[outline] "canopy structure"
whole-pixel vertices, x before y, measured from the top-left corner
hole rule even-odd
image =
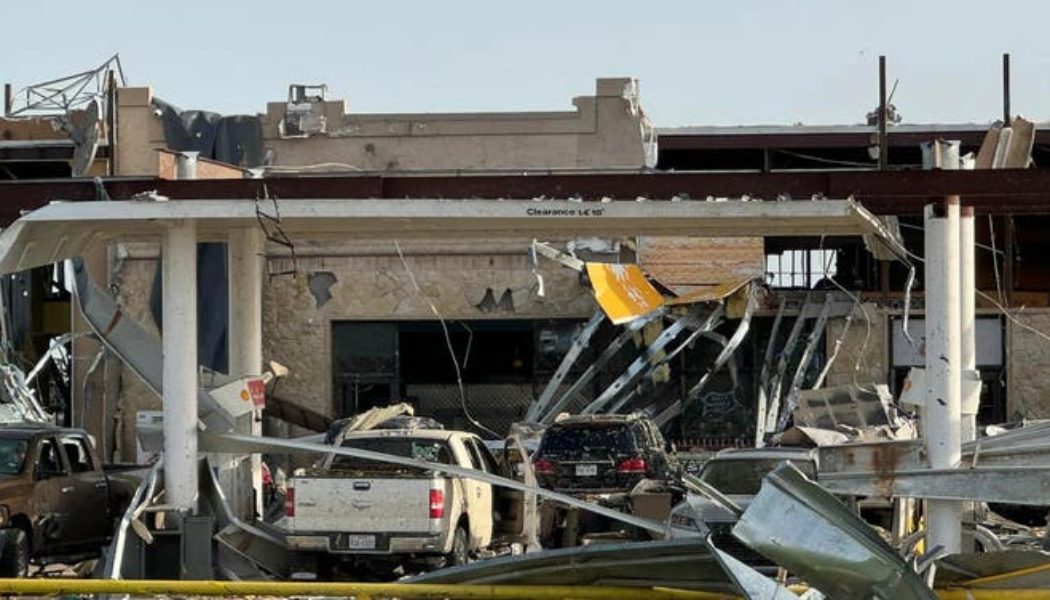
[[[262,368],[261,277],[265,241],[416,238],[490,239],[503,237],[592,236],[618,237],[635,236],[752,237],[819,235],[862,235],[881,240],[901,258],[904,250],[876,217],[852,200],[777,201],[737,200],[623,201],[432,199],[214,199],[172,200],[153,194],[141,200],[55,202],[22,216],[0,234],[0,273],[15,272],[72,258],[109,243],[140,240],[161,240],[165,329],[179,334],[162,336],[165,478],[166,502],[183,511],[195,511],[197,503],[197,422],[206,406],[198,407],[196,272],[196,242],[220,240],[228,242],[230,305],[238,308],[230,313],[231,376],[259,376]]]
[[[258,228],[278,229],[292,239],[357,238],[387,239],[396,237],[473,239],[495,238],[511,235],[518,237],[540,237],[561,235],[739,237],[818,235],[873,235],[886,241],[892,249],[896,244],[878,219],[852,200],[774,202],[734,200],[716,201],[645,201],[585,202],[566,200],[319,199],[247,200],[172,200],[56,202],[24,215],[0,234],[0,273],[10,273],[80,255],[92,245],[139,239],[159,238],[170,224],[194,221],[198,240],[224,240],[231,229]]]

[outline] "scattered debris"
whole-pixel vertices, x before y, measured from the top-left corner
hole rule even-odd
[[[807,478],[795,467],[788,462],[765,477],[760,491],[733,529],[733,534],[747,545],[797,574],[830,597],[864,599],[871,598],[933,600],[936,596],[915,571],[868,525],[836,498]]]

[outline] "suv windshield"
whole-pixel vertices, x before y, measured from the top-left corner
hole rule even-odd
[[[742,459],[715,459],[711,460],[704,465],[699,477],[703,481],[710,484],[724,494],[733,495],[758,495],[763,477],[788,459],[780,458]],[[815,467],[813,462],[808,460],[791,460],[792,464],[810,479],[815,479]]]
[[[447,442],[438,440],[392,437],[388,438],[378,438],[346,439],[340,447],[358,449],[442,464],[452,464],[452,455]],[[335,456],[331,464],[331,469],[341,471],[420,471],[409,467],[347,456]]]
[[[590,459],[598,458],[605,459],[610,454],[630,453],[635,449],[634,439],[628,426],[623,423],[587,423],[549,429],[543,438],[539,454],[547,456],[569,456]]]

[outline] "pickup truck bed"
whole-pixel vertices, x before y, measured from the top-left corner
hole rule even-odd
[[[343,456],[329,456],[312,472],[290,478],[284,524],[288,544],[294,548],[326,555],[340,561],[400,562],[419,558],[429,566],[464,563],[469,554],[490,547],[494,534],[493,490],[491,485],[480,481]],[[444,430],[382,430],[348,434],[342,446],[494,472],[497,464],[479,438],[470,433]]]

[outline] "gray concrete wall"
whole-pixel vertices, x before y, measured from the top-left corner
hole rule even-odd
[[[1008,320],[1006,325],[1007,395],[1008,399],[1006,414],[1008,420],[1020,418],[1050,418],[1050,344],[1050,340],[1029,328],[1045,333],[1050,332],[1050,309],[1029,309],[1014,314],[1017,323]]]

